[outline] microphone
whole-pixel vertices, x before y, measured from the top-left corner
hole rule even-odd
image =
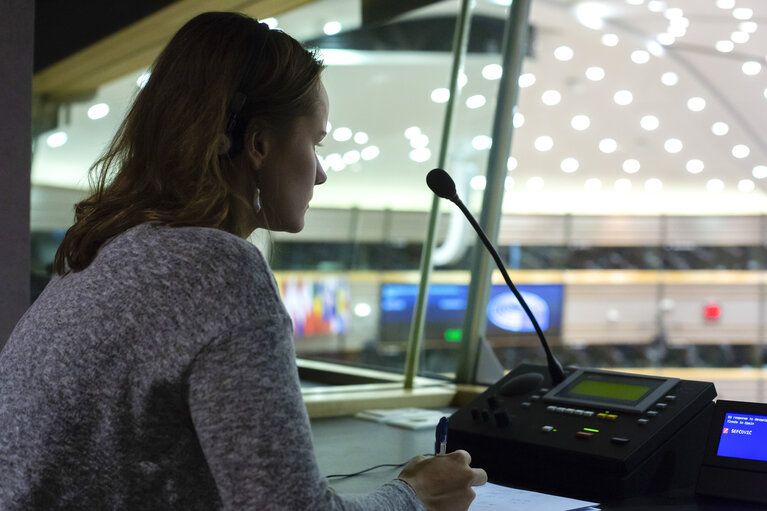
[[[455,184],[453,180],[446,171],[440,168],[436,168],[427,173],[426,182],[430,189],[438,196],[449,200],[457,205],[474,229],[493,258],[507,285],[517,299],[532,323],[545,352],[549,372],[554,385],[561,383],[565,378],[563,366],[553,355],[538,323],[527,304],[512,282],[499,255],[476,220],[457,195]]]

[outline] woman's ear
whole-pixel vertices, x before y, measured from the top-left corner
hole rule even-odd
[[[270,141],[268,137],[268,131],[263,128],[259,122],[253,122],[246,133],[244,151],[249,161],[254,168],[260,168],[263,164],[268,155],[270,147]]]

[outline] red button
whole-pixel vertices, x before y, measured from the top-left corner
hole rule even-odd
[[[588,439],[593,436],[593,433],[584,431],[580,431],[576,433],[576,438],[587,439]]]

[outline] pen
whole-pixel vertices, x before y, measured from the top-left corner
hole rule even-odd
[[[449,421],[447,417],[442,417],[439,422],[436,429],[435,451],[435,455],[440,454],[446,454],[447,439],[448,431],[448,425]]]

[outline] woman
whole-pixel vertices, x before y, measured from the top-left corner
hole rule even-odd
[[[468,454],[461,451],[433,458],[412,460],[397,478],[375,492],[357,496],[337,496],[319,474],[312,450],[310,427],[300,393],[291,335],[292,327],[267,264],[257,250],[244,239],[256,228],[300,232],[314,186],[327,180],[314,152],[327,126],[328,98],[320,80],[321,64],[289,36],[236,13],[207,13],[194,18],[175,35],[153,66],[152,73],[106,153],[93,168],[99,172],[94,194],[76,206],[76,217],[55,258],[56,277],[20,321],[0,355],[0,507],[4,509],[315,509],[466,509],[473,497],[471,486],[485,482],[484,471],[470,468]]]

